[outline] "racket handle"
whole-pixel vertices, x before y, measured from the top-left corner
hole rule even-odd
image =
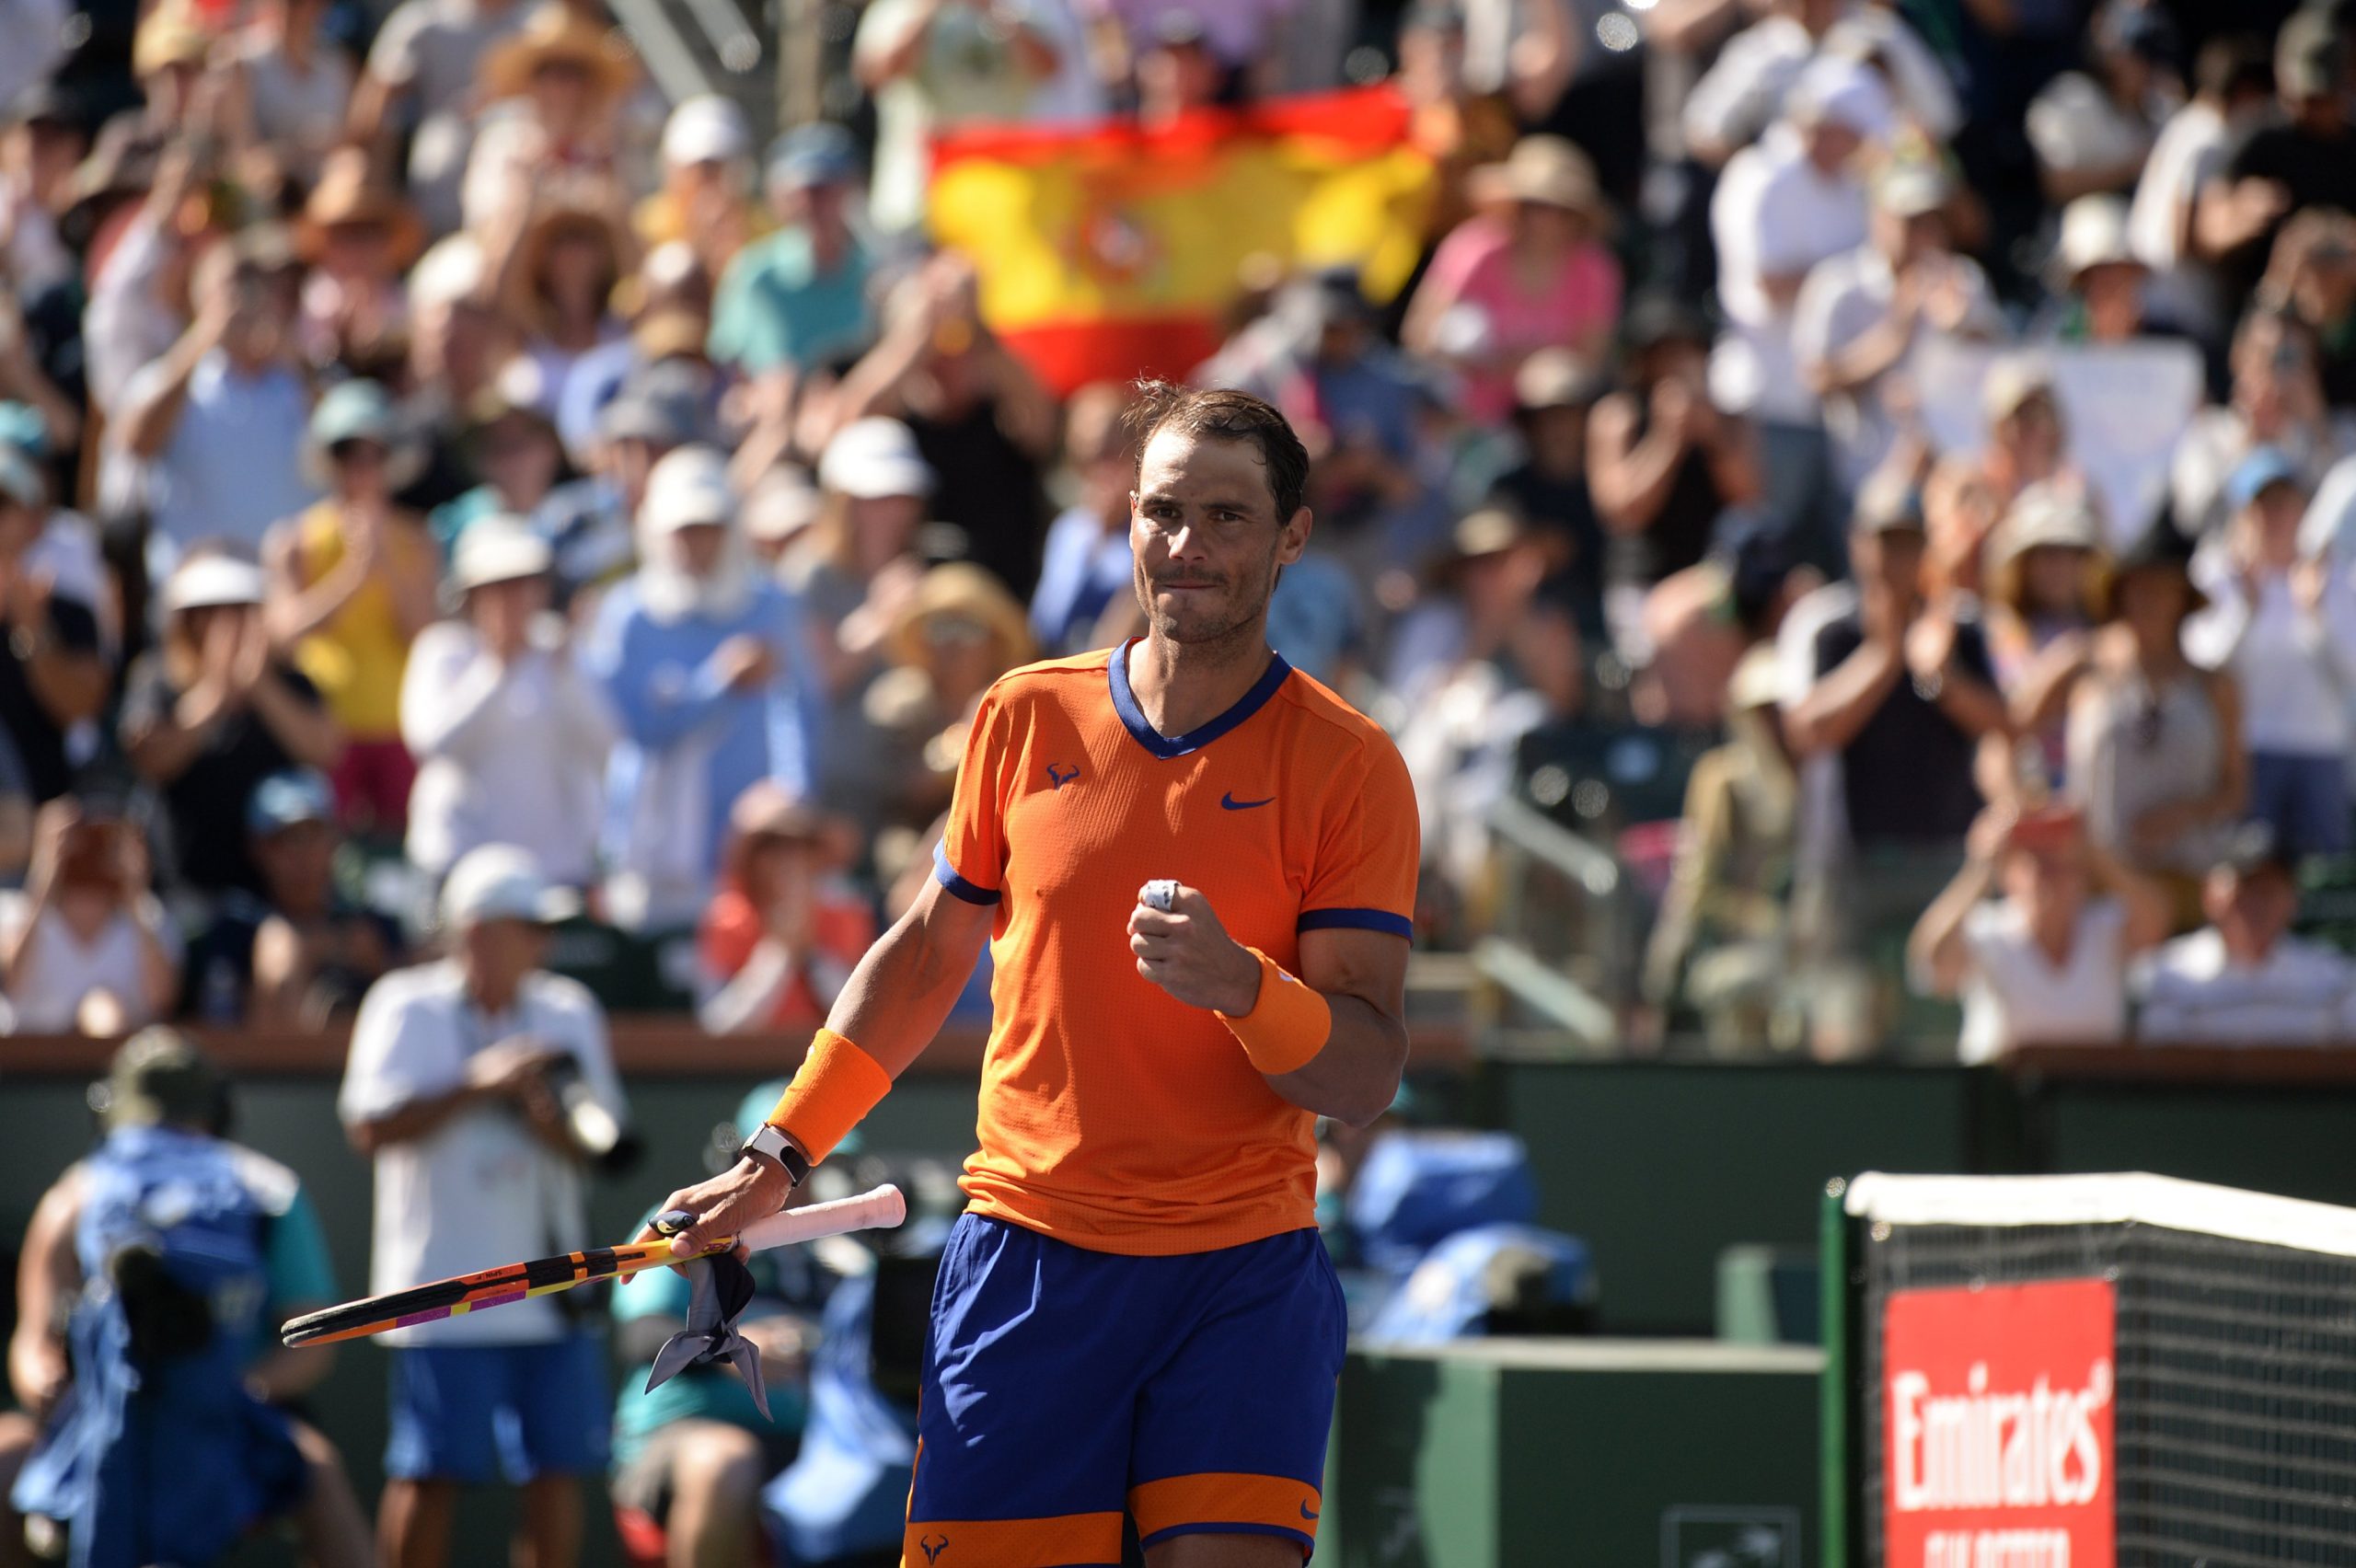
[[[907,1217],[907,1203],[899,1187],[886,1183],[861,1194],[782,1211],[747,1226],[737,1239],[750,1250],[756,1251],[861,1229],[897,1228]]]

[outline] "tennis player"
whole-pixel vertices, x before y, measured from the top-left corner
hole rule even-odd
[[[941,1259],[902,1560],[912,1568],[1072,1568],[1122,1562],[1124,1513],[1133,1517],[1151,1568],[1296,1568],[1313,1548],[1326,1444],[1345,1334],[1342,1297],[1312,1222],[1314,1117],[1368,1124],[1392,1102],[1404,1061],[1403,985],[1420,847],[1406,767],[1381,730],[1271,651],[1265,627],[1271,590],[1310,536],[1304,446],[1275,409],[1244,394],[1150,386],[1133,414],[1142,439],[1131,521],[1135,583],[1150,630],[1121,647],[1018,669],[986,694],[968,739],[933,885],[860,963],[764,1130],[734,1168],[665,1202],[703,1216],[675,1246],[690,1252],[766,1214],[882,1097],[942,1024],[986,939],[994,940],[994,1013],[962,1216]]]

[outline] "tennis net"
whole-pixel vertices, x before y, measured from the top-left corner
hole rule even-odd
[[[2162,1568],[2274,1568],[2274,1564],[2356,1564],[2356,1211],[2150,1176],[1960,1178],[1864,1176],[1842,1193],[1853,1366],[1848,1505],[1856,1562],[1877,1568],[2076,1568],[2109,1562]]]

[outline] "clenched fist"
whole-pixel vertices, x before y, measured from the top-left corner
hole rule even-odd
[[[1148,905],[1143,888],[1128,922],[1129,942],[1139,974],[1184,1003],[1237,1017],[1250,1014],[1256,1003],[1260,981],[1260,961],[1226,933],[1208,900],[1198,891],[1178,882],[1168,913]]]

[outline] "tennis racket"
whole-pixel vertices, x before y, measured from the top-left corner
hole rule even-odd
[[[667,1239],[601,1248],[502,1266],[335,1306],[288,1321],[281,1332],[288,1347],[330,1343],[501,1306],[599,1280],[619,1278],[687,1260],[674,1254]],[[783,1211],[748,1225],[741,1234],[693,1255],[709,1258],[741,1243],[755,1251],[858,1230],[897,1227],[907,1216],[906,1200],[897,1186],[884,1184],[861,1194]],[[655,1226],[665,1230],[683,1228],[694,1216],[674,1212],[656,1216]]]

